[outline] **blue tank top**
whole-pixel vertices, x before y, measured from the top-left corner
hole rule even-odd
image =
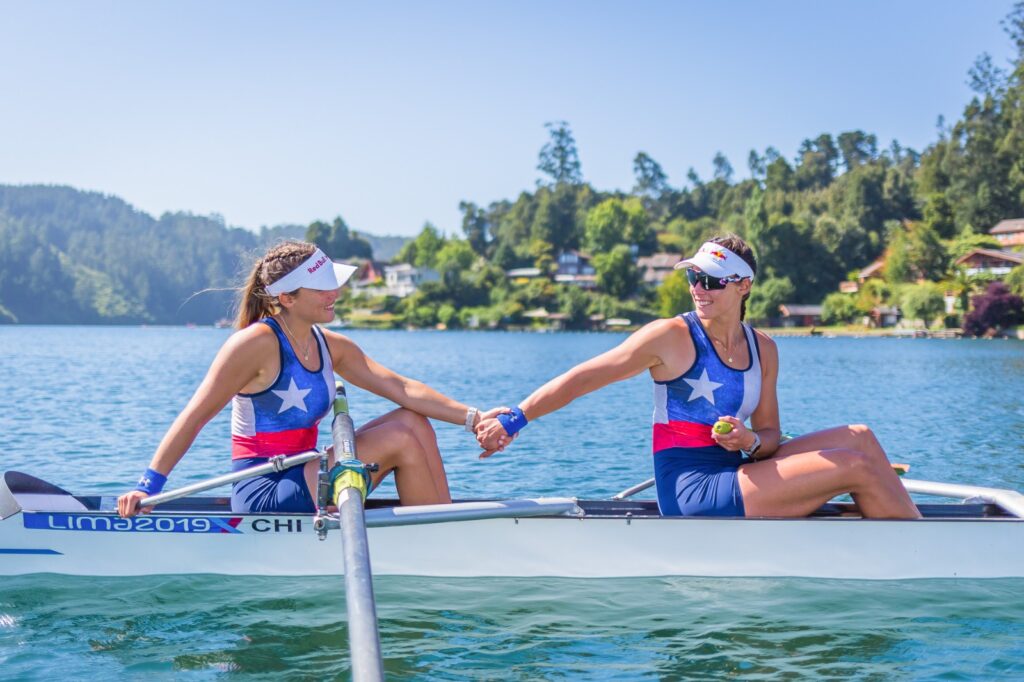
[[[761,369],[756,335],[748,324],[741,324],[747,340],[749,361],[746,369],[733,369],[722,361],[695,312],[690,311],[681,316],[687,324],[695,349],[694,364],[678,378],[663,382],[654,381],[655,407],[653,419],[653,452],[676,447],[702,447],[715,444],[710,435],[710,427],[721,415],[731,415],[745,422],[758,406],[761,388]]]
[[[292,454],[315,449],[317,441],[318,423],[329,412],[335,396],[335,386],[332,360],[323,334],[315,324],[311,329],[316,341],[320,365],[316,370],[306,369],[300,362],[283,330],[272,317],[260,320],[274,331],[280,350],[280,371],[274,383],[262,392],[250,394],[237,394],[232,401],[232,458],[268,457],[280,454]]]

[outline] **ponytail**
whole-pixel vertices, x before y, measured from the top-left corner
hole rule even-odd
[[[278,297],[268,294],[266,287],[286,275],[310,256],[316,249],[315,245],[304,242],[292,241],[285,241],[271,248],[263,257],[256,260],[240,291],[235,325],[236,329],[242,329],[264,318],[274,315],[279,309]]]

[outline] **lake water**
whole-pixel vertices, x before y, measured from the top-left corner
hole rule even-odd
[[[1024,580],[871,582],[792,579],[466,580],[376,579],[386,673],[394,679],[774,679],[798,677],[844,679],[1024,679]],[[348,675],[343,586],[328,578],[292,580],[206,576],[105,579],[29,576],[0,582],[0,679],[141,677],[279,679],[285,673],[310,680]],[[851,421],[871,424],[893,460],[909,462],[913,477],[1024,489],[1024,342],[821,338],[777,338],[782,365],[779,392],[783,429],[796,434]],[[172,419],[187,400],[229,331],[199,328],[0,327],[0,468],[32,473],[76,492],[114,494],[131,487]],[[455,425],[436,425],[454,497],[564,495],[606,497],[650,476],[651,380],[642,376],[602,390],[532,424],[510,450],[480,462],[474,439]],[[515,403],[548,378],[624,339],[624,335],[354,331],[349,334],[377,361],[479,407]],[[210,423],[170,479],[174,487],[228,470],[229,412]],[[360,423],[390,408],[384,400],[350,388],[353,415]],[[377,495],[394,494],[389,483]]]

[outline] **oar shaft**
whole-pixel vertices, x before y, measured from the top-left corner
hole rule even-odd
[[[363,502],[369,484],[364,467],[356,459],[355,433],[353,422],[348,412],[348,404],[344,385],[337,381],[332,434],[336,467],[347,467],[332,485],[345,486],[335,492],[339,515],[345,573],[345,584],[349,637],[349,650],[352,667],[352,679],[356,682],[377,682],[383,680],[383,668]]]
[[[338,504],[345,570],[345,585],[349,635],[349,650],[352,668],[354,682],[375,682],[383,679],[383,674],[378,625],[373,588],[368,542],[364,521],[364,511],[362,497],[358,490],[350,487],[344,489],[339,496]]]
[[[321,453],[316,450],[286,457],[276,462],[260,465],[192,484],[173,490],[142,499],[139,503],[140,508],[153,506],[256,476],[297,466],[321,457]]]

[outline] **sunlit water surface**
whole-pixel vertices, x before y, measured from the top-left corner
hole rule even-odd
[[[484,579],[453,581],[388,577],[376,580],[386,671],[394,679],[792,679],[1024,679],[1024,580],[879,582],[759,579],[514,580]],[[325,679],[348,674],[343,588],[338,579],[178,576],[123,579],[30,576],[0,579],[0,679],[109,678],[117,675],[204,679],[216,677]],[[783,429],[795,434],[841,423],[871,424],[895,460],[911,463],[914,477],[1024,489],[1024,344],[1010,341],[779,338]],[[226,330],[172,328],[0,327],[0,432],[3,468],[25,471],[81,493],[117,493],[129,488],[228,334]],[[595,393],[532,425],[508,452],[480,462],[473,439],[454,425],[436,425],[454,496],[610,495],[649,476],[650,380],[638,377]],[[513,404],[546,379],[623,340],[619,334],[356,332],[349,333],[372,357],[470,404]],[[170,479],[173,487],[226,471],[229,412],[212,421]],[[378,397],[350,389],[357,423],[391,408]],[[386,484],[377,495],[394,494]]]

